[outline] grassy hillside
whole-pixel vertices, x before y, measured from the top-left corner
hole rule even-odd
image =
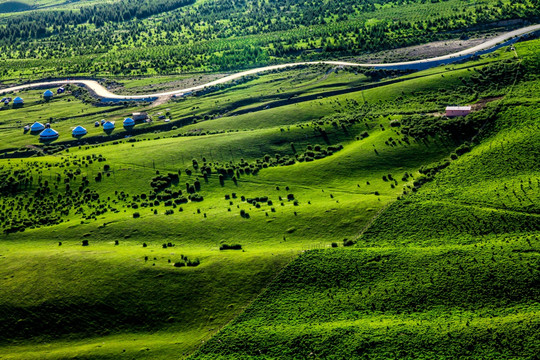
[[[538,150],[538,116],[540,109],[536,93],[537,77],[533,72],[536,54],[529,54],[524,61],[527,67],[519,71],[529,81],[505,88],[506,97],[497,104],[494,120],[486,124],[476,137],[471,151],[458,157],[434,176],[428,171],[428,183],[394,203],[361,235],[354,249],[314,250],[306,252],[288,266],[257,301],[195,354],[194,359],[307,357],[323,358],[333,356],[340,358],[453,358],[464,357],[509,359],[514,358],[536,358],[540,341],[538,329],[540,259],[539,255],[540,237]]]
[[[199,359],[312,357],[321,358],[332,356],[339,358],[455,358],[460,356],[486,358],[534,358],[538,351],[538,257],[536,252],[531,252],[525,238],[511,237],[512,246],[503,241],[490,241],[467,246],[416,247],[310,251],[292,263],[262,296],[239,317],[201,348],[192,358]]]
[[[440,344],[443,336],[462,336],[448,347],[448,358],[456,355],[464,342],[473,344],[469,354],[512,354],[522,350],[505,344],[511,335],[535,342],[535,326],[537,288],[535,240],[538,231],[536,138],[526,136],[536,125],[536,41],[516,45],[518,55],[505,49],[474,62],[379,81],[369,75],[327,68],[296,69],[262,76],[211,93],[153,107],[143,104],[98,108],[74,90],[45,103],[37,90],[21,94],[27,101],[22,108],[0,111],[0,122],[7,128],[0,135],[4,158],[0,159],[0,358],[12,359],[104,358],[185,358],[205,344],[195,356],[208,358],[305,354],[350,356],[364,353],[384,357],[407,354],[428,357],[443,350],[427,351],[429,343]],[[44,146],[20,128],[25,124],[48,119],[61,134],[57,142]],[[124,116],[145,109],[157,120],[152,124],[135,126],[142,131],[127,133],[118,126]],[[440,115],[447,103],[476,104],[474,113],[463,119],[448,120]],[[118,122],[111,137],[92,124],[103,117]],[[70,142],[70,128],[81,123],[91,132],[79,142]],[[475,349],[473,345],[495,335],[501,333],[501,344]],[[454,213],[474,218],[474,224],[457,216],[445,228],[443,216]],[[493,182],[493,172],[507,172],[506,188]],[[488,184],[502,194],[497,201],[483,184]],[[486,325],[490,316],[509,328]],[[503,151],[509,152],[497,162],[486,160]],[[523,171],[515,175],[507,169],[519,163]],[[423,334],[419,342],[410,342],[410,334]],[[450,164],[435,175],[438,163]],[[172,120],[168,123],[156,118],[163,114]],[[472,170],[487,162],[481,173]],[[481,332],[471,339],[473,328]]]

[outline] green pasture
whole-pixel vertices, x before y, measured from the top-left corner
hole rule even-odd
[[[357,88],[376,82],[363,74],[320,67],[297,69],[263,75],[229,87],[156,106],[139,104],[98,107],[66,93],[45,104],[38,90],[22,92],[24,107],[0,111],[0,140],[2,149],[38,149],[33,157],[0,158],[0,359],[237,358],[323,357],[358,358],[452,358],[461,357],[504,358],[533,357],[538,347],[538,195],[538,115],[536,41],[516,45],[519,58],[506,51],[473,62],[382,80],[369,90]],[[88,139],[104,136],[92,123],[103,118],[116,120],[118,134],[122,118],[142,109],[156,119],[143,134],[97,143],[74,143],[67,147],[41,147],[36,138],[22,132],[22,125],[46,121],[61,134],[58,142],[70,139],[72,126],[83,125],[89,130]],[[462,104],[487,103],[465,119],[445,119],[438,115],[449,102]],[[166,131],[157,118],[163,114],[174,122],[194,116],[196,120]],[[132,90],[149,84],[149,78],[126,83]],[[241,245],[239,250],[225,250],[223,245]],[[297,159],[287,166],[278,162],[283,159]],[[305,96],[305,101],[279,102]],[[409,131],[423,129],[416,138]],[[466,135],[474,124],[475,136]],[[411,118],[424,124],[409,124]]]
[[[194,354],[193,359],[277,358],[287,356],[354,358],[433,358],[450,359],[460,357],[487,358],[533,358],[538,351],[538,294],[540,217],[537,206],[539,185],[537,140],[538,97],[531,91],[538,86],[535,80],[508,87],[504,100],[499,103],[496,119],[481,132],[474,148],[451,163],[418,191],[392,203],[359,238],[355,249],[311,250],[294,260],[256,301]]]

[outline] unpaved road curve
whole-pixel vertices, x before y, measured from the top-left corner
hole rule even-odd
[[[451,54],[437,57],[413,61],[391,63],[369,64],[345,62],[341,61],[326,61],[302,62],[268,66],[249,70],[238,73],[204,84],[184,89],[167,92],[142,95],[123,95],[113,94],[95,80],[87,80],[81,79],[52,81],[33,83],[2,89],[0,91],[0,95],[11,92],[32,88],[39,88],[60,86],[66,84],[77,84],[85,86],[103,100],[119,101],[126,100],[154,100],[158,98],[169,97],[183,94],[204,89],[204,88],[226,83],[250,75],[297,66],[306,65],[326,64],[340,66],[363,67],[382,69],[423,69],[442,64],[458,61],[479,53],[491,51],[501,46],[514,41],[523,35],[537,31],[540,31],[540,24],[537,24],[512,31],[496,37],[474,47]]]

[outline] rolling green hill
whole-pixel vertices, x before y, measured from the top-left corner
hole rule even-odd
[[[536,92],[537,78],[531,65],[522,75],[530,80],[505,89],[506,96],[498,103],[493,121],[486,124],[475,138],[475,147],[449,164],[420,189],[392,204],[360,237],[354,249],[314,250],[306,252],[288,266],[256,302],[195,354],[193,359],[307,357],[368,358],[457,358],[462,357],[507,359],[514,358],[535,358],[539,350],[538,313],[540,262],[539,253],[540,239],[539,188],[538,117],[540,109]]]
[[[505,49],[472,62],[382,79],[352,70],[325,67],[301,68],[263,75],[209,93],[155,106],[147,104],[118,104],[113,107],[96,107],[89,96],[76,87],[46,103],[38,90],[22,92],[26,105],[0,111],[0,194],[0,359],[31,359],[206,358],[343,357],[405,357],[420,358],[472,356],[490,358],[532,357],[538,351],[538,146],[538,39],[516,44],[516,52]],[[21,128],[37,120],[49,123],[61,133],[58,141],[45,145]],[[149,112],[155,122],[136,125],[133,132],[121,129],[121,119],[140,109]],[[476,110],[466,118],[448,119],[440,115],[449,103],[474,104]],[[116,129],[109,137],[94,122],[103,118],[116,121]],[[88,128],[89,135],[77,142],[70,138],[70,129],[78,124]]]

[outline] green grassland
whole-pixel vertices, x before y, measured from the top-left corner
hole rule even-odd
[[[24,107],[0,111],[2,156],[0,165],[0,359],[50,359],[187,358],[303,357],[408,357],[420,358],[472,356],[493,358],[531,356],[537,352],[538,278],[538,117],[537,40],[516,44],[517,54],[503,50],[473,62],[380,80],[367,74],[325,67],[295,69],[258,76],[204,95],[193,96],[156,106],[137,104],[99,107],[77,89],[44,103],[41,90],[23,92]],[[122,118],[139,109],[171,118],[170,128],[158,120],[131,134],[119,128]],[[44,147],[21,127],[36,120],[49,121],[61,134],[58,141]],[[464,119],[449,120],[429,114],[442,112],[448,103],[483,103],[487,105]],[[116,138],[108,137],[92,123],[102,118],[117,120]],[[70,128],[82,124],[91,132],[78,143],[70,143]],[[13,154],[19,148],[36,150],[31,156]],[[241,250],[220,250],[225,245],[241,245]],[[448,160],[448,166],[438,172],[433,169]],[[133,82],[132,90],[148,84]]]
[[[540,241],[538,138],[538,97],[533,90],[538,86],[535,81],[510,88],[494,122],[481,132],[473,150],[455,160],[418,191],[392,204],[362,235],[353,250],[313,250],[305,253],[288,266],[257,301],[195,354],[193,359],[307,357],[372,358],[535,358],[539,350],[538,320],[540,260],[538,256]]]
[[[389,80],[389,86],[384,86],[378,79],[356,71],[336,70],[326,66],[307,67],[264,75],[247,79],[243,83],[212,92],[203,97],[191,96],[181,100],[148,109],[154,120],[153,124],[138,124],[135,129],[148,133],[157,132],[164,123],[157,118],[164,114],[174,122],[191,125],[164,135],[186,134],[260,129],[310,122],[315,118],[356,109],[362,114],[380,115],[384,116],[415,112],[441,112],[449,102],[455,103],[475,101],[474,94],[467,91],[464,95],[452,92],[444,98],[441,93],[428,102],[401,95],[435,89],[439,91],[450,83],[457,85],[461,83],[458,77],[469,76],[472,69],[478,69],[495,61],[509,60],[515,55],[511,52],[501,51],[475,62],[437,68]],[[113,135],[122,137],[131,134],[122,128],[121,121],[135,111],[147,109],[120,105],[113,107],[91,107],[87,97],[82,97],[84,104],[68,94],[56,96],[48,103],[42,99],[42,90],[29,90],[18,93],[25,99],[24,109],[17,109],[7,106],[2,111],[2,127],[9,140],[0,144],[0,149],[5,150],[31,145],[39,145],[39,137],[23,133],[22,127],[35,121],[50,122],[52,127],[60,133],[59,141],[72,141],[71,129],[78,125],[84,126],[89,132],[83,142],[104,141],[108,138],[101,128],[95,128],[93,123],[104,118],[116,122],[117,127]],[[136,91],[147,84],[148,79],[126,82],[126,88]],[[446,72],[447,76],[444,83],[439,82]],[[167,79],[157,78],[155,84]],[[391,105],[396,111],[389,111]],[[449,70],[453,75],[448,77]]]

